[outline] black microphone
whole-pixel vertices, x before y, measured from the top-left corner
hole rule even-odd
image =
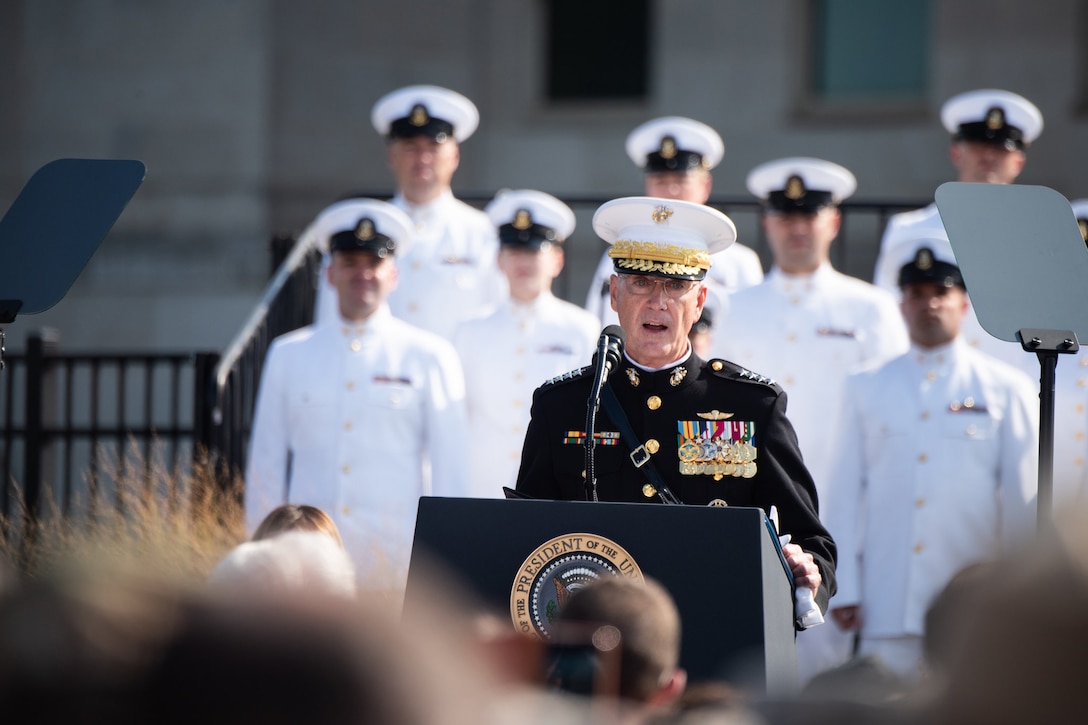
[[[600,393],[609,374],[619,366],[626,337],[625,331],[619,325],[610,325],[603,330],[598,342],[597,351],[594,356],[594,374],[591,391],[587,402],[585,454],[586,470],[586,498],[590,501],[597,501],[594,459],[594,440],[595,422],[600,400]]]
[[[594,357],[594,363],[599,372],[601,385],[605,382],[610,374],[620,363],[626,339],[626,332],[618,325],[608,325],[602,332],[597,345],[597,351]]]

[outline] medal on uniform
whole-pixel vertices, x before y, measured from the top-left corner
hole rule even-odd
[[[723,418],[718,420],[678,421],[678,446],[679,472],[684,475],[709,475],[719,482],[725,477],[752,478],[757,474],[757,449],[754,443],[754,423],[750,421],[735,421],[725,420],[725,416],[712,416]]]

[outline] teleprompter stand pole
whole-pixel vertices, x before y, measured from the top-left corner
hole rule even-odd
[[[1056,365],[1059,354],[1072,354],[1079,351],[1079,343],[1074,332],[1070,330],[1058,330],[1022,328],[1016,334],[1024,350],[1036,353],[1040,364],[1040,417],[1039,462],[1037,505],[1037,523],[1040,530],[1050,526],[1052,509],[1055,397]]]

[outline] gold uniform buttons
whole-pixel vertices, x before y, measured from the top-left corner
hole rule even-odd
[[[660,408],[662,404],[662,399],[658,396],[654,395],[649,397],[646,402],[647,406],[650,410],[656,411]]]
[[[356,352],[360,351],[362,346],[361,341],[356,339],[352,339],[349,345],[351,351]]]
[[[922,552],[924,549],[924,545],[920,542],[919,542],[914,545],[913,549],[914,553],[918,554]]]
[[[928,456],[924,453],[920,453],[918,457],[918,461],[923,463],[927,461],[928,460]]]
[[[651,484],[647,483],[643,485],[642,490],[643,495],[647,498],[651,498],[657,494],[657,489]]]
[[[353,425],[351,421],[347,421],[344,425],[344,430],[347,431],[351,431],[353,427]]]
[[[925,377],[927,381],[934,381],[937,376],[936,372],[932,371],[926,371]]]
[[[351,514],[350,513],[350,507],[345,505],[341,507],[341,513],[345,515]]]
[[[344,464],[341,469],[342,473],[345,474],[349,474],[351,470],[351,469],[350,465],[346,464]]]
[[[711,365],[712,370],[716,371],[721,371],[725,365],[720,361],[714,361]]]
[[[971,424],[966,427],[965,431],[968,436],[975,436],[977,432],[977,427],[973,424]]]
[[[659,442],[655,439],[650,439],[645,442],[644,446],[647,451],[651,454],[655,454],[659,451],[660,447]]]
[[[1074,434],[1074,438],[1079,441],[1081,441],[1085,439],[1085,432],[1083,431],[1078,431]]]
[[[927,420],[931,417],[929,411],[922,411],[920,416],[922,420]]]
[[[916,499],[915,504],[916,508],[921,508],[925,506],[926,501],[925,499],[920,497],[921,498]]]
[[[346,389],[350,391],[354,390],[355,389],[355,385],[354,381],[347,381],[346,385]]]

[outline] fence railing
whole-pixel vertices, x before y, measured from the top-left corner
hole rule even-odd
[[[283,249],[285,242],[290,244],[289,251],[276,270],[261,300],[241,330],[219,360],[208,393],[212,415],[207,442],[220,484],[228,487],[243,471],[261,371],[269,345],[277,336],[306,325],[313,320],[317,280],[321,266],[321,254],[310,235],[303,233],[297,243],[287,237],[274,240],[273,253]]]
[[[190,474],[201,432],[201,422],[209,417],[203,406],[216,353],[60,353],[57,340],[49,334],[31,334],[24,353],[5,355],[5,368],[0,375],[0,512],[8,521],[26,514],[34,518],[46,508],[63,516],[116,504],[122,482],[181,479]]]

